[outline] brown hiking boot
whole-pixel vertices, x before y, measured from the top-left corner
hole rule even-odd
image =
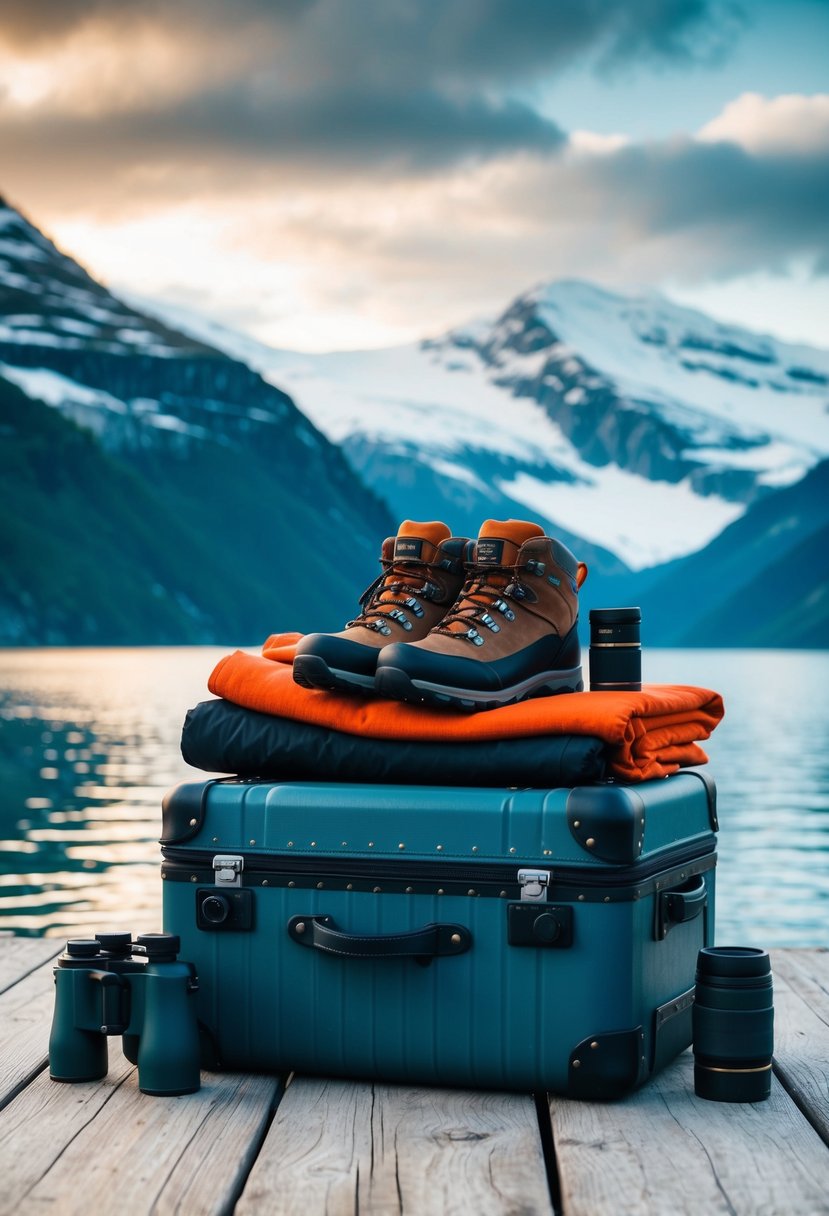
[[[532,696],[583,689],[577,628],[578,590],[588,571],[563,544],[546,536],[538,525],[517,520],[497,521],[485,521],[467,567],[467,579],[457,603],[423,640],[410,645],[392,644],[382,651],[377,665],[375,687],[378,694],[395,699],[478,710],[504,705]]]
[[[373,692],[376,663],[383,648],[399,640],[420,640],[440,621],[456,600],[464,581],[464,553],[470,542],[465,538],[452,538],[448,527],[441,522],[420,523],[406,520],[402,523],[397,535],[384,540],[381,556],[382,572],[360,597],[361,613],[338,634],[309,634],[298,643],[293,666],[293,679],[303,687],[342,691]]]

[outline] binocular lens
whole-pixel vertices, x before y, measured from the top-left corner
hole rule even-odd
[[[589,669],[591,691],[641,691],[641,641],[640,637],[641,611],[639,607],[609,609],[594,609],[589,612],[590,632]]]
[[[695,1090],[698,1096],[714,1101],[755,1102],[767,1098],[770,1092],[773,1045],[773,1007],[772,978],[768,953],[762,949],[734,947],[709,947],[701,950],[698,956],[693,1014],[693,1038]]]

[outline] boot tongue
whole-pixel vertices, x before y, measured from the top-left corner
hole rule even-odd
[[[486,520],[481,527],[476,544],[472,566],[479,567],[478,578],[482,580],[487,567],[510,567],[516,564],[521,546],[531,538],[546,535],[539,525],[526,521],[510,520],[506,521]],[[457,608],[468,620],[456,619],[447,626],[448,632],[460,635],[466,632],[471,622],[481,610],[488,610],[492,603],[486,596],[478,594],[474,590],[460,601]],[[487,586],[504,589],[511,581],[512,575],[499,569],[486,577]],[[474,572],[469,576],[474,579]]]
[[[538,525],[527,521],[513,520],[502,521],[488,520],[482,524],[475,548],[475,564],[482,566],[513,566],[517,560],[520,548],[528,540],[534,537],[544,536],[544,530]]]
[[[433,561],[439,544],[451,536],[450,529],[441,521],[420,522],[405,520],[400,526],[394,543],[393,556],[395,560],[401,559],[420,562]]]

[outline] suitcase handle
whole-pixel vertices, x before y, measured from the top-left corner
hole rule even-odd
[[[410,958],[426,961],[434,957],[458,955],[470,950],[473,936],[467,928],[454,924],[429,924],[416,931],[378,936],[351,934],[338,929],[330,916],[294,916],[288,921],[287,928],[290,937],[298,944],[347,958],[365,959]]]
[[[707,909],[708,897],[707,887],[704,875],[700,874],[685,882],[681,887],[660,892],[656,904],[657,919],[656,936],[658,940],[664,939],[674,925],[691,921]]]

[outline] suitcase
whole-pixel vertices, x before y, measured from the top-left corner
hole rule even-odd
[[[714,783],[706,772],[688,769],[666,779],[627,786],[609,783],[558,789],[447,788],[223,779],[180,785],[164,798],[162,850],[164,929],[181,937],[181,956],[197,968],[205,1066],[518,1090],[545,1090],[583,1098],[614,1098],[634,1088],[690,1044],[694,975],[698,949],[713,943],[717,820]]]

